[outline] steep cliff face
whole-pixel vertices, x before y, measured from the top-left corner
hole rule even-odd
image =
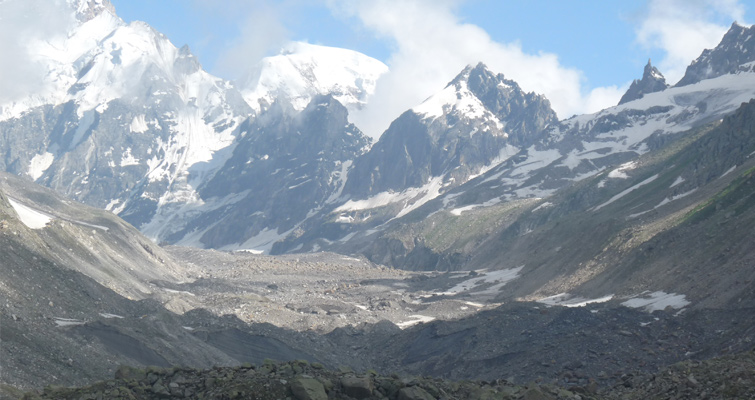
[[[32,43],[31,46],[53,46],[40,61],[46,64],[56,78],[44,85],[42,92],[4,106],[0,130],[0,164],[4,170],[28,177],[79,201],[116,212],[138,227],[149,221],[164,204],[185,201],[195,195],[195,188],[213,169],[233,143],[238,124],[252,112],[239,93],[227,83],[206,73],[187,47],[178,49],[164,36],[142,22],[124,23],[105,2],[71,2],[71,10],[79,19],[67,34],[51,43]]]
[[[664,90],[669,87],[664,77],[656,67],[652,66],[650,61],[650,59],[644,69],[642,78],[639,80],[634,80],[625,94],[623,95],[618,104],[620,105],[624,103],[642,98],[645,94],[652,93]]]
[[[705,49],[701,55],[688,66],[684,76],[675,86],[684,86],[696,83],[702,80],[714,78],[727,74],[732,74],[738,71],[747,70],[751,71],[753,67],[752,63],[755,59],[755,26],[746,27],[734,22],[720,43],[713,49]]]
[[[294,234],[301,223],[340,197],[349,167],[353,161],[367,150],[370,140],[348,121],[346,108],[329,95],[315,97],[306,109],[299,113],[286,103],[276,103],[258,117],[244,122],[240,129],[240,137],[228,160],[211,179],[199,187],[197,202],[158,214],[157,219],[142,228],[148,234],[171,242],[202,247],[225,248],[240,248],[258,251],[269,251],[274,243],[290,234]]]
[[[502,74],[493,74],[482,63],[474,67],[467,67],[439,93],[429,98],[420,105],[404,113],[394,122],[367,154],[356,161],[344,191],[352,199],[362,199],[389,191],[397,192],[413,187],[422,187],[437,178],[445,188],[458,186],[514,151],[538,141],[546,127],[558,121],[544,96],[523,92],[515,82],[505,79]]]

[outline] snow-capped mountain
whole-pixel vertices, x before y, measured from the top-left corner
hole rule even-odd
[[[515,148],[533,143],[544,128],[558,120],[544,96],[523,92],[516,83],[490,71],[482,64],[466,68],[441,91],[399,117],[365,156],[357,160],[344,190],[345,195],[356,201],[389,192],[397,192],[430,184],[436,187],[432,191],[457,186],[512,153]]]
[[[687,67],[685,74],[675,86],[683,86],[695,83],[705,79],[713,78],[727,74],[731,74],[741,70],[752,70],[755,57],[755,27],[746,27],[734,22],[721,41],[714,49],[707,49]]]
[[[184,245],[229,249],[246,249],[256,251],[269,251],[275,242],[287,236],[301,234],[301,224],[335,201],[341,195],[348,171],[353,162],[369,148],[370,140],[348,121],[346,108],[331,95],[315,97],[304,110],[298,111],[286,102],[276,102],[256,118],[245,121],[240,128],[240,137],[230,157],[214,176],[199,187],[197,200],[161,209],[153,220],[141,228],[149,236]]]
[[[374,93],[378,78],[388,71],[388,67],[378,60],[351,50],[315,45],[302,42],[293,42],[286,46],[278,55],[264,58],[236,83],[247,102],[258,112],[269,107],[273,102],[283,100],[290,102],[296,110],[303,110],[316,95],[331,95],[348,109],[359,109],[365,105],[369,96]]]
[[[68,33],[50,41],[30,43],[39,61],[47,66],[49,72],[41,91],[3,106],[0,134],[5,138],[3,169],[26,176],[87,204],[114,211],[137,226],[149,220],[158,208],[176,201],[183,202],[194,197],[197,185],[220,164],[234,143],[237,127],[252,111],[237,91],[228,83],[205,72],[186,46],[179,50],[164,36],[143,22],[125,23],[113,13],[113,7],[106,1],[72,1],[68,3],[76,22]]]
[[[195,216],[222,206],[227,215],[229,206],[218,199],[231,197],[238,206],[251,206],[238,198],[240,192],[249,195],[250,188],[239,188],[241,183],[251,184],[246,177],[257,174],[258,165],[247,165],[245,160],[229,164],[237,146],[254,153],[268,147],[260,143],[279,140],[268,152],[285,177],[309,175],[325,187],[295,201],[304,216],[339,189],[351,161],[367,149],[369,141],[346,119],[346,110],[336,103],[359,109],[374,90],[377,78],[388,69],[383,63],[353,51],[299,43],[292,44],[279,55],[264,59],[245,79],[244,97],[232,84],[206,73],[187,47],[177,48],[164,36],[143,22],[124,23],[107,0],[69,0],[66,20],[74,21],[68,31],[57,37],[28,44],[36,58],[49,71],[39,91],[0,106],[0,134],[3,138],[1,166],[6,170],[27,177],[85,203],[110,210],[151,235],[152,239],[221,247],[272,230],[290,225],[300,210],[293,211],[283,222],[276,220],[261,228],[261,221],[236,238],[189,240],[178,233],[206,231],[211,226],[197,226]],[[237,223],[252,214],[270,211],[262,206],[235,212]],[[292,161],[310,158],[311,171],[283,163],[284,158]],[[252,197],[267,194],[260,180]],[[319,149],[327,136],[341,142]],[[310,115],[321,115],[320,128]],[[331,137],[348,131],[351,137]],[[329,125],[324,121],[338,121],[339,126]],[[301,120],[315,125],[301,127]],[[267,115],[255,122],[259,113]],[[294,142],[309,144],[295,147]],[[224,168],[235,168],[237,174]]]
[[[755,90],[753,29],[734,24],[717,48],[705,51],[677,86],[669,88],[660,72],[649,63],[617,107],[559,122],[544,96],[523,92],[516,83],[488,70],[483,64],[467,67],[442,90],[397,118],[374,146],[348,119],[348,111],[365,105],[386,65],[354,51],[297,43],[253,67],[247,77],[234,85],[206,73],[187,47],[178,48],[144,22],[124,23],[106,0],[69,0],[69,18],[75,22],[64,36],[28,44],[39,61],[49,72],[38,91],[0,106],[0,167],[50,187],[79,201],[115,212],[157,241],[206,247],[284,252],[326,248],[354,252],[365,251],[365,242],[378,259],[383,242],[374,239],[422,213],[463,212],[554,195],[560,190],[607,171],[606,186],[628,174],[634,160],[691,129],[722,118],[753,97]],[[399,248],[410,249],[415,244],[404,243]]]
[[[446,242],[440,249],[425,245],[417,227],[436,214],[440,218],[454,218],[473,211],[482,215],[487,210],[516,209],[533,201],[546,201],[561,190],[577,186],[601,174],[600,185],[607,188],[619,186],[638,166],[638,158],[671,143],[684,139],[690,130],[719,120],[755,97],[755,72],[746,67],[755,61],[755,51],[742,51],[748,55],[734,71],[691,84],[643,93],[642,97],[593,114],[577,116],[560,122],[554,122],[518,139],[510,133],[500,158],[468,175],[471,179],[457,187],[442,186],[449,181],[437,176],[453,177],[447,172],[475,165],[460,157],[464,162],[439,169],[442,173],[435,175],[431,171],[433,147],[442,136],[433,136],[423,121],[441,119],[440,114],[452,116],[457,109],[469,110],[469,115],[488,115],[470,96],[443,93],[400,117],[366,155],[356,160],[343,193],[352,197],[331,211],[331,220],[321,228],[311,227],[313,232],[279,245],[278,250],[312,247],[367,255],[377,262],[412,268],[450,268],[474,248],[464,236],[468,228],[459,229],[460,240],[465,249],[462,255],[454,255],[459,249]],[[444,221],[433,219],[433,237],[455,237],[442,228]],[[336,226],[340,228],[340,237],[329,236],[328,241],[318,240],[325,232],[336,232]],[[458,138],[476,137],[481,130],[470,129]],[[720,46],[744,48],[725,39]],[[644,71],[652,78],[655,74],[651,66]],[[749,35],[736,35],[748,43]],[[422,133],[414,136],[407,133],[413,131]],[[716,47],[711,53],[721,54]],[[394,130],[404,135],[391,135]],[[659,72],[654,80],[661,81]],[[682,192],[668,195],[673,198]],[[734,25],[735,32],[742,28]]]
[[[42,84],[36,86],[34,91],[23,96],[0,105],[0,121],[16,117],[35,107],[47,104],[60,104],[78,98],[67,91],[76,83],[81,66],[76,62],[113,31],[124,24],[114,13],[114,9],[108,0],[97,1],[67,0],[69,14],[61,17],[65,25],[69,25],[70,29],[46,40],[36,40],[25,44],[32,62],[40,64],[45,73]]]
[[[653,66],[649,60],[644,69],[642,78],[639,80],[634,80],[625,94],[621,98],[618,104],[620,105],[627,102],[641,98],[646,94],[664,90],[670,86],[665,82],[665,78],[657,68]]]

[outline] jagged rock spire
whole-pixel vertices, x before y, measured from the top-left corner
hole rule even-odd
[[[634,100],[641,98],[646,94],[652,93],[664,90],[670,86],[665,82],[665,78],[656,67],[653,66],[650,59],[644,68],[642,79],[633,81],[626,93],[623,95],[618,104],[622,104]]]

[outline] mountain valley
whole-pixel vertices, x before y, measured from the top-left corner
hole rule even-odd
[[[388,65],[354,51],[296,42],[250,68],[239,82],[228,82],[206,72],[187,46],[179,48],[145,22],[124,23],[108,0],[65,0],[74,21],[65,38],[31,44],[50,73],[37,91],[0,106],[0,398],[347,398],[434,399],[749,398],[755,385],[755,281],[755,28],[733,23],[716,48],[705,50],[673,86],[650,61],[615,107],[559,120],[548,99],[480,63],[468,66],[435,94],[400,115],[376,141],[363,133],[349,115],[367,107]]]

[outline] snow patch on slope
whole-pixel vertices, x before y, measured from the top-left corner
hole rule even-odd
[[[658,310],[663,310],[669,307],[676,309],[681,309],[692,303],[686,300],[686,296],[682,294],[668,293],[661,291],[657,291],[649,294],[643,294],[642,297],[634,297],[622,303],[621,304],[627,307],[636,308],[644,308],[646,311],[651,312]]]
[[[609,302],[614,297],[612,294],[598,298],[590,299],[578,296],[574,296],[568,293],[562,293],[547,297],[537,300],[537,302],[552,306],[577,307],[583,307],[589,304]]]
[[[515,268],[491,271],[484,270],[479,273],[479,276],[460,282],[453,287],[443,292],[437,293],[443,295],[455,295],[467,292],[474,292],[477,294],[497,294],[501,288],[511,281],[519,277],[519,273],[525,266]],[[486,283],[495,283],[491,286],[481,291],[476,291],[475,288]]]
[[[612,198],[605,202],[599,205],[592,209],[592,211],[597,211],[602,208],[618,200],[633,191],[641,187],[650,183],[658,178],[658,173],[629,188],[612,197]]]
[[[653,208],[656,209],[671,202],[685,197],[695,192],[696,192],[697,188],[696,188],[686,192],[676,195],[675,195],[669,198],[668,197],[663,200],[657,205]]]
[[[54,155],[48,152],[36,155],[31,159],[27,174],[35,181],[41,177],[44,173],[52,164],[54,160]]]
[[[145,120],[145,114],[140,114],[142,115],[135,116],[132,121],[129,128],[132,133],[142,133],[146,132],[149,128]]]
[[[443,186],[442,181],[442,177],[434,177],[426,184],[421,187],[410,188],[400,192],[392,192],[388,191],[379,193],[367,199],[357,200],[350,200],[345,203],[334,210],[334,213],[338,213],[365,210],[386,206],[392,204],[401,203],[402,209],[395,218],[403,216],[440,195],[440,191]],[[349,219],[340,218],[341,222]]]
[[[53,218],[47,214],[22,204],[9,197],[8,199],[10,204],[18,215],[20,221],[30,229],[43,229]]]

